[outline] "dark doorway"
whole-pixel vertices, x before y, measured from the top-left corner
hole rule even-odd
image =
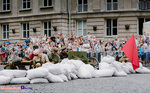
[[[143,35],[143,28],[144,18],[139,18],[138,22],[139,20],[139,35]]]

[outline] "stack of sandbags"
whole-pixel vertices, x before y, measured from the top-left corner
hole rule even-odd
[[[124,62],[122,62],[121,66],[123,71],[127,74],[131,74],[130,68],[131,70],[130,66],[129,66]]]
[[[96,70],[96,77],[109,77],[113,75],[114,74],[114,70],[111,69],[109,62],[102,62],[100,63],[99,64],[99,70]]]
[[[142,63],[140,63],[140,67],[137,69],[136,70],[137,73],[142,74],[150,74],[150,70],[148,68],[144,67],[143,67]]]
[[[122,63],[115,61],[112,63],[111,64],[112,69],[114,69],[114,71],[115,71],[113,75],[116,76],[127,76],[127,73],[124,72],[122,68]]]
[[[49,72],[48,73],[48,69],[40,67],[39,68],[33,69],[27,71],[27,76],[26,76],[29,80],[30,78],[30,83],[48,83],[48,80],[45,78],[43,78],[47,76]]]
[[[57,63],[59,64],[55,64],[47,63],[43,65],[42,68],[44,68],[48,69],[48,73],[49,71],[48,76],[44,77],[46,78],[50,81],[49,82],[53,83],[57,83],[66,82],[68,81],[68,76],[70,78],[67,72],[68,70],[67,69],[68,67],[67,66],[65,67],[61,66],[64,64]],[[65,68],[65,70],[61,70],[64,68]]]
[[[66,59],[62,61],[61,64],[62,71],[65,71],[65,68],[69,74],[71,78],[71,79],[75,79],[79,78],[83,79],[87,79],[96,77],[96,74],[94,69],[91,65],[83,63],[81,60],[70,60]]]
[[[135,74],[137,72],[133,69],[132,64],[131,62],[127,62],[125,63],[128,69],[131,74]]]
[[[121,76],[127,76],[127,74],[133,73],[150,74],[150,70],[142,66],[141,62],[140,65],[140,67],[134,71],[132,65],[130,62],[122,63],[118,62],[114,60],[114,57],[108,56],[107,56],[103,58],[101,63],[99,63],[99,70],[95,70],[94,67],[88,64],[86,64],[79,60],[73,60],[65,59],[60,63],[54,64],[50,63],[46,63],[42,65],[42,67],[37,68],[26,71],[24,70],[4,70],[0,71],[0,84],[19,84],[32,83],[30,84],[37,83],[60,83],[79,78],[84,79],[88,79],[102,77]]]
[[[46,78],[50,81],[48,82],[54,83],[58,83],[65,82],[69,81],[68,80],[66,72],[67,73],[66,69],[65,71],[63,71],[60,63],[56,64],[51,65],[53,64],[49,63],[47,63],[48,66],[44,66],[47,64],[45,64],[41,67],[44,68],[48,69],[48,75],[44,78]],[[64,73],[65,73],[65,74],[64,75]]]
[[[25,70],[3,70],[1,71],[0,72],[0,76],[2,76],[9,77],[10,79],[9,83],[14,84],[22,84],[29,83],[30,80],[29,79],[25,77],[27,73]],[[2,79],[1,77],[0,79]],[[9,78],[7,78],[7,79],[8,79]],[[1,82],[1,84],[2,84],[2,83]]]
[[[77,76],[82,79],[88,79],[92,78],[92,76],[90,72],[85,65],[81,65],[79,69],[77,71]]]

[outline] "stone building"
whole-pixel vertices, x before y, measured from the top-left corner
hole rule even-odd
[[[71,15],[71,25],[70,31],[72,31],[75,35],[80,36],[84,36],[89,32],[93,35],[94,35],[98,38],[110,38],[116,36],[119,38],[124,38],[127,36],[132,36],[130,35],[134,33],[134,34],[139,35],[143,34],[143,23],[150,20],[150,0],[0,0],[0,40],[1,42],[8,39],[13,42],[20,41],[24,41],[25,38],[33,35],[38,36],[43,36],[45,33],[47,36],[51,36],[53,34],[57,34],[61,32],[65,35],[67,35],[68,31],[69,24],[68,19],[69,19],[68,14],[68,1],[70,6],[69,8]]]

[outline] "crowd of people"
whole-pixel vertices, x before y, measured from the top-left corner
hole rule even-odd
[[[53,48],[58,48],[58,55],[61,52],[63,47],[66,47],[66,52],[73,51],[86,51],[87,53],[87,58],[92,57],[96,57],[100,63],[102,57],[108,55],[110,55],[116,57],[116,60],[119,61],[119,60],[124,54],[122,50],[122,48],[126,42],[127,42],[130,37],[126,37],[126,39],[118,39],[117,37],[113,37],[112,39],[105,40],[100,38],[98,39],[93,35],[89,34],[91,33],[89,31],[86,36],[76,36],[72,33],[68,36],[63,36],[61,32],[56,35],[53,34],[51,37],[46,37],[46,35],[45,35],[41,37],[32,35],[29,39],[27,36],[27,39],[21,44],[20,45],[17,41],[15,44],[12,44],[8,39],[5,43],[5,41],[1,44],[0,45],[0,62],[7,62],[9,58],[13,58],[15,56],[23,57],[26,55],[30,55],[28,54],[33,53],[34,50],[38,48],[42,53],[47,54],[51,53]],[[150,61],[150,36],[148,33],[144,32],[142,36],[135,36],[135,39],[138,51],[139,51],[139,57],[141,62],[145,63],[146,60],[148,64]]]

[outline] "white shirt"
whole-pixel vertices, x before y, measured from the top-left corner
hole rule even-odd
[[[143,45],[145,48],[145,52],[148,52],[147,43],[144,43]]]
[[[87,35],[89,41],[90,39],[91,41],[91,35]]]
[[[30,39],[32,40],[33,44],[35,43],[35,38]]]
[[[143,36],[144,40],[146,40],[146,36],[144,34]]]
[[[85,50],[88,54],[90,52],[90,48],[84,48],[85,47],[90,47],[90,44],[83,44],[83,50],[84,52]]]
[[[148,47],[147,48],[148,52],[150,52],[150,44],[146,46]]]

